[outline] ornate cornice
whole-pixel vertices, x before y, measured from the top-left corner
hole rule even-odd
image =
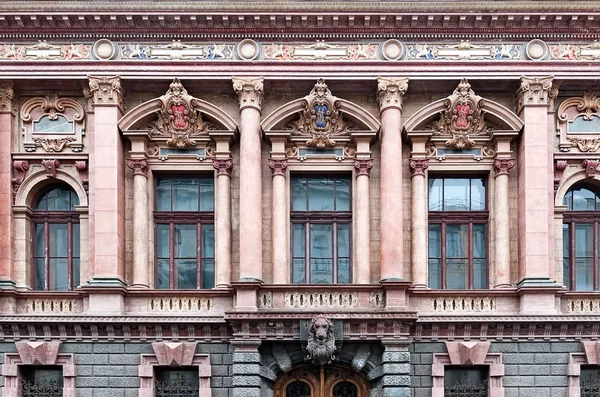
[[[429,159],[411,159],[413,158],[409,159],[409,165],[411,173],[412,176],[419,175],[423,175],[425,174],[425,170],[428,168],[429,164]]]
[[[217,175],[222,175],[231,176],[232,169],[233,165],[233,163],[231,158],[213,158],[213,168],[217,171]]]
[[[121,83],[121,80],[119,76],[96,76],[88,75],[90,93],[91,93],[94,106],[103,105],[115,105],[119,107],[122,112],[123,108],[124,95]]]
[[[403,99],[408,87],[408,78],[389,79],[380,77],[378,80],[378,102],[381,112],[389,108],[397,108],[401,110],[402,108]]]
[[[373,166],[374,160],[372,159],[355,159],[354,162],[354,166],[356,170],[356,176],[359,176],[364,175],[369,176],[371,170]]]
[[[269,159],[268,162],[270,168],[271,168],[273,177],[274,176],[279,175],[284,176],[286,175],[286,171],[288,164],[288,160],[286,159]]]
[[[548,105],[550,99],[558,94],[558,89],[553,90],[553,76],[539,77],[529,77],[523,76],[521,79],[521,84],[516,94],[517,104],[517,115],[521,112],[524,106],[531,105]]]
[[[149,166],[148,168],[148,163],[146,159],[138,158],[129,158],[126,160],[128,168],[132,169],[133,171],[133,175],[140,175],[146,177],[148,176]]]
[[[261,111],[263,95],[263,77],[251,78],[243,78],[233,77],[232,80],[233,84],[233,88],[237,95],[239,100],[240,110],[251,106],[260,112]]]
[[[0,84],[0,113],[12,113],[13,109],[12,105],[12,101],[14,93],[13,88],[13,83],[10,81],[6,81],[1,83]]]
[[[494,162],[493,169],[494,167],[495,176],[504,175],[508,175],[510,170],[514,167],[515,163],[515,159],[513,158],[503,158],[501,159],[495,159]]]

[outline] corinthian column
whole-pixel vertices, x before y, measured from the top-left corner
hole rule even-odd
[[[429,163],[428,159],[411,159],[409,161],[410,170],[412,174],[412,193],[411,197],[412,211],[412,226],[411,230],[412,248],[412,279],[413,287],[418,288],[426,288],[428,284],[428,263],[427,240],[428,229],[427,226],[427,210],[426,206],[427,200],[425,182],[425,171],[428,167]]]
[[[133,210],[133,287],[144,288],[149,288],[148,251],[149,253],[149,231],[148,208],[147,182],[148,174],[148,163],[146,159],[142,158],[129,158],[126,165],[133,170],[133,181],[134,185],[133,196],[134,201]]]
[[[284,284],[290,282],[288,257],[287,250],[288,245],[287,242],[288,235],[287,230],[287,210],[286,179],[287,159],[269,159],[269,165],[272,171],[272,240],[273,284]]]
[[[230,181],[233,162],[231,158],[215,158],[213,161],[213,166],[217,171],[215,210],[215,263],[216,267],[215,278],[215,287],[220,288],[229,287],[231,280],[231,202]]]
[[[356,226],[354,230],[356,231],[356,236],[355,240],[357,249],[356,258],[356,274],[354,278],[354,283],[361,284],[370,284],[370,199],[369,188],[370,172],[373,166],[373,159],[356,159],[354,164],[356,171]]]
[[[404,279],[403,256],[403,218],[402,171],[402,141],[401,137],[402,125],[402,101],[408,85],[408,78],[390,79],[378,78],[378,99],[381,117],[381,158],[380,193],[381,197],[380,208],[381,213],[380,220],[381,224],[380,245],[380,276],[382,280]]]
[[[510,250],[509,207],[508,202],[509,198],[508,185],[508,178],[509,172],[514,166],[515,162],[514,158],[503,158],[494,160],[495,182],[495,267],[492,283],[494,288],[510,287]]]
[[[13,107],[12,103],[13,95],[13,86],[11,81],[4,81],[0,83],[0,289],[5,288],[14,288],[15,284],[15,274],[12,242],[14,237],[12,222],[13,218],[12,206],[13,200],[12,181],[11,172],[12,168],[11,161],[11,155],[13,134]],[[22,172],[26,171],[26,167]]]
[[[240,230],[240,279],[253,280],[262,280],[262,209],[261,156],[260,121],[263,87],[263,78],[239,78],[233,77],[233,87],[239,98],[240,110],[240,216],[239,224]]]

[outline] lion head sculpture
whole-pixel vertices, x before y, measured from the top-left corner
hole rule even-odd
[[[335,341],[332,322],[328,318],[323,315],[318,315],[312,319],[309,329],[307,352],[308,350],[307,360],[311,360],[313,364],[320,365],[324,365],[330,363],[335,359],[334,353],[335,349]]]

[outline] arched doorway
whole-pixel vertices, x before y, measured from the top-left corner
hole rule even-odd
[[[279,377],[274,385],[275,397],[368,397],[368,384],[363,375],[345,366],[337,364],[321,366],[306,365],[295,369]]]

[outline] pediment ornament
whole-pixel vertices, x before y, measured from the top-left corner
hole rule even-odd
[[[333,96],[327,85],[323,79],[319,79],[316,83],[310,94],[305,97],[302,102],[304,109],[300,114],[300,118],[289,125],[287,129],[291,129],[293,135],[311,137],[306,142],[306,146],[311,146],[320,149],[334,147],[336,143],[332,137],[349,135],[350,125],[343,120],[340,110],[341,104],[339,98]]]
[[[471,137],[478,136],[489,135],[491,128],[484,119],[484,115],[481,109],[483,98],[475,94],[467,80],[463,79],[451,95],[444,100],[445,111],[441,113],[440,119],[434,122],[430,127],[433,131],[433,136],[448,136],[449,138],[444,145],[460,149],[467,149],[473,147],[475,143]]]
[[[565,111],[568,107],[576,106],[577,110],[583,115],[583,119],[587,121],[591,121],[593,119],[593,115],[600,113],[600,98],[592,91],[586,91],[583,95],[583,97],[576,97],[570,98],[564,101],[561,105],[559,109],[558,116],[560,120],[565,121],[569,118]]]
[[[215,128],[210,123],[203,121],[196,98],[188,94],[187,90],[183,87],[182,83],[176,77],[171,84],[167,93],[159,98],[161,108],[157,113],[158,119],[151,124],[147,129],[152,137],[171,137],[166,142],[167,146],[183,149],[195,146],[197,142],[194,138],[202,135],[206,135],[208,131]]]

